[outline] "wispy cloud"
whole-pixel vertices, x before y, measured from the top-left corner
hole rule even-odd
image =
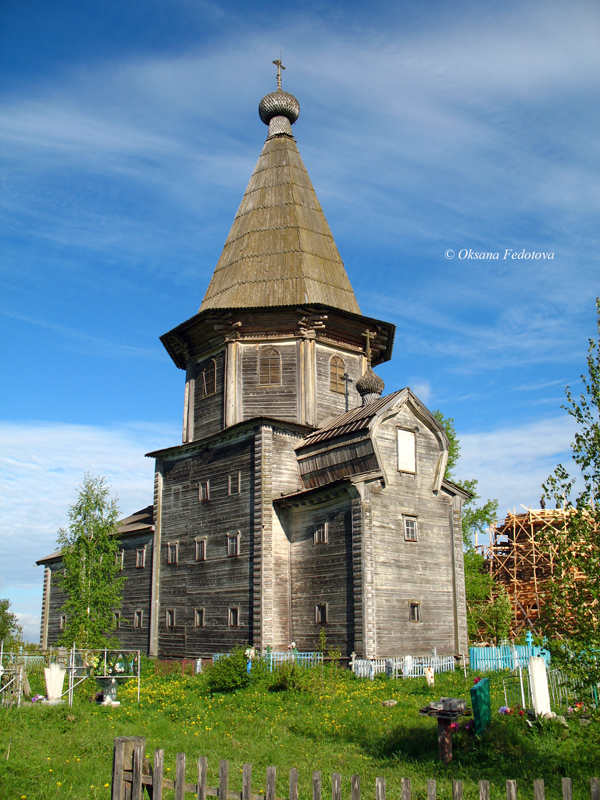
[[[558,463],[570,464],[570,444],[573,440],[575,429],[574,421],[567,414],[557,417],[553,417],[514,427],[509,427],[478,433],[459,434],[461,453],[456,472],[459,477],[476,477],[479,482],[479,492],[484,499],[495,498],[499,500],[499,514],[504,515],[507,510],[520,509],[521,505],[539,507],[542,484]]]

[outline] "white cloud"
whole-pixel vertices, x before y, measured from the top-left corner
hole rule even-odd
[[[541,485],[559,462],[567,465],[570,460],[570,444],[574,437],[575,426],[573,420],[567,414],[557,417],[549,418],[512,428],[508,427],[491,431],[465,434],[458,432],[461,450],[460,459],[456,470],[458,477],[475,478],[479,481],[479,491],[482,499],[495,498],[499,500],[499,514],[503,517],[508,510],[520,510],[522,506],[539,508]]]
[[[4,565],[0,577],[0,596],[11,599],[14,611],[24,621],[27,637],[36,640],[39,636],[39,619],[43,575],[41,568],[35,568],[35,560],[54,552],[58,528],[68,524],[67,511],[76,498],[77,490],[85,472],[104,476],[118,500],[123,517],[153,502],[153,460],[144,457],[144,453],[157,448],[178,443],[181,432],[168,425],[132,424],[107,428],[61,424],[1,423],[0,429],[0,562]]]

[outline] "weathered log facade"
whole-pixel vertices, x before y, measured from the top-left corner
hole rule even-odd
[[[148,549],[153,561],[148,572],[129,575],[122,612],[126,617],[143,594],[148,653],[156,656],[181,658],[210,654],[246,644],[283,650],[293,641],[302,650],[314,650],[324,626],[329,644],[368,657],[413,653],[465,653],[467,644],[460,508],[465,494],[443,479],[449,445],[442,427],[408,388],[381,398],[383,383],[370,369],[391,357],[395,326],[362,315],[332,236],[290,130],[299,110],[296,99],[279,89],[261,103],[261,117],[269,126],[269,134],[198,314],[161,337],[176,366],[186,372],[182,444],[149,454],[156,459],[153,524]]]

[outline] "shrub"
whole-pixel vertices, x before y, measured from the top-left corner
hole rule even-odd
[[[250,685],[251,677],[247,670],[247,661],[244,647],[239,647],[226,656],[220,658],[209,668],[207,679],[208,688],[210,692],[232,692]]]

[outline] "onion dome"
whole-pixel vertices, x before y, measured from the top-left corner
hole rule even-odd
[[[263,97],[259,105],[259,116],[264,123],[269,126],[269,138],[279,135],[292,135],[291,126],[298,119],[300,112],[300,106],[298,100],[292,95],[282,90],[281,85],[281,70],[286,68],[281,64],[281,59],[273,62],[278,67],[277,82],[277,90]]]
[[[361,396],[362,400],[362,407],[368,405],[378,399],[381,395],[385,386],[384,382],[379,376],[375,374],[369,365],[366,371],[356,383],[356,389]]]

